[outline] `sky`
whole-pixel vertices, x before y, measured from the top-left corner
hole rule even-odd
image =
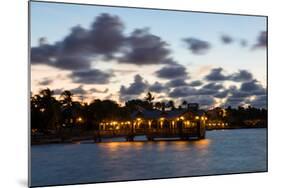
[[[181,104],[183,100],[190,102],[197,102],[204,108],[246,105],[258,107],[266,107],[267,57],[266,51],[267,45],[266,17],[233,15],[160,10],[65,4],[37,2],[31,2],[30,12],[31,74],[31,90],[34,95],[42,89],[48,88],[52,89],[57,97],[64,90],[70,90],[76,99],[89,102],[95,99],[112,99],[123,105],[127,100],[136,99],[143,99],[149,90],[155,97],[155,101],[165,101],[174,100],[177,105]]]

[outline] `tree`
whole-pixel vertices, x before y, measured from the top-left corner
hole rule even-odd
[[[182,106],[186,108],[187,110],[187,106],[188,104],[186,100],[183,100],[182,102]]]
[[[156,102],[154,106],[155,106],[156,109],[161,110],[162,109],[162,105],[161,102]]]
[[[175,110],[175,107],[174,102],[175,101],[171,100],[167,102],[169,103],[167,104],[169,108],[170,106],[171,110]]]
[[[145,98],[145,100],[149,103],[150,107],[148,108],[152,109],[153,107],[153,103],[151,102],[155,99],[154,98],[150,92],[148,92]]]

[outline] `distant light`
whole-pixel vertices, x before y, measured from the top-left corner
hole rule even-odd
[[[137,121],[141,121],[141,118],[137,118]]]
[[[201,117],[197,116],[194,118],[198,120],[198,119]]]
[[[184,120],[184,117],[182,116],[179,118],[182,120]]]
[[[160,121],[164,121],[166,119],[162,117],[161,119],[160,117]]]
[[[40,112],[44,112],[45,110],[45,108],[41,108],[40,111]]]
[[[77,120],[78,122],[82,122],[83,121],[82,117],[78,117]]]

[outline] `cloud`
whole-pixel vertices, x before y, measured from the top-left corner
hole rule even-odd
[[[53,83],[53,80],[49,78],[44,78],[43,80],[38,82],[39,85],[44,86],[51,85],[49,84]]]
[[[200,105],[200,108],[208,108],[213,105],[214,105],[215,101],[213,97],[208,95],[200,95],[196,96],[191,96],[183,98],[184,100],[192,102],[197,103]]]
[[[188,73],[187,73],[186,69],[183,65],[177,64],[172,64],[165,66],[159,70],[154,73],[160,78],[168,79],[183,78],[187,78]]]
[[[219,92],[218,92],[213,95],[215,96],[213,97],[222,99],[226,97],[227,97],[227,96],[229,92],[228,90],[224,90]]]
[[[245,47],[249,44],[248,43],[245,39],[241,39],[240,41],[240,45],[241,47]]]
[[[174,87],[187,86],[188,85],[185,80],[185,78],[177,78],[172,80],[171,80],[165,85],[168,87]]]
[[[223,44],[231,44],[234,40],[231,36],[227,35],[222,35],[221,38],[220,38]]]
[[[266,89],[260,84],[259,84],[257,80],[250,80],[252,81],[242,83],[240,89],[243,92],[247,92],[252,94],[253,95],[265,95],[266,93]]]
[[[69,90],[72,94],[77,95],[83,95],[87,94],[87,91],[83,89],[83,86],[81,85],[76,88],[72,88],[74,89]]]
[[[248,81],[253,79],[253,77],[252,73],[248,72],[250,71],[244,70],[239,70],[238,72],[233,74],[230,76],[230,80],[232,80],[238,82]]]
[[[56,68],[58,68],[68,70],[75,70],[84,69],[82,70],[90,69],[90,61],[84,57],[74,56],[62,56],[58,58],[55,64]]]
[[[229,76],[223,75],[222,72],[223,70],[220,66],[219,68],[215,68],[211,70],[211,71],[205,78],[206,80],[211,81],[224,81],[229,79]]]
[[[62,88],[58,88],[60,89],[54,89],[53,91],[54,95],[59,95],[65,90]]]
[[[92,84],[108,84],[110,80],[111,77],[114,76],[112,73],[104,72],[98,69],[90,69],[92,70],[80,71],[76,71],[72,72],[69,76],[73,81],[75,83]]]
[[[126,39],[123,34],[124,26],[122,22],[118,16],[114,16],[104,13],[97,16],[90,29],[85,29],[80,26],[73,27],[69,35],[66,36],[63,40],[59,41],[52,45],[46,43],[46,39],[43,38],[39,39],[39,46],[31,48],[31,64],[44,64],[55,67],[68,70],[87,69],[90,67],[92,59],[97,56],[100,56],[107,59],[113,58],[114,54],[120,51],[123,46]]]
[[[204,83],[203,82],[199,80],[197,80],[190,82],[189,85],[195,87],[200,86]]]
[[[148,90],[154,92],[158,92],[156,93],[162,92],[169,91],[169,88],[162,84],[156,81],[154,84],[150,85]]]
[[[266,31],[261,31],[258,37],[257,36],[257,41],[255,45],[254,44],[253,49],[259,48],[263,48],[267,47],[267,36],[268,38],[267,33]]]
[[[107,88],[106,89],[102,91],[103,90],[99,90],[95,88],[92,88],[88,91],[95,93],[106,93],[110,90]]]
[[[169,97],[174,98],[185,97],[193,95],[196,95],[197,94],[197,90],[191,87],[187,86],[185,87],[179,87],[175,88],[169,93]]]
[[[255,107],[258,108],[266,108],[267,106],[267,95],[259,95],[261,96],[257,96],[254,100],[250,101],[249,102],[250,105]]]
[[[120,91],[120,97],[122,97],[126,95],[138,95],[142,93],[147,89],[148,85],[148,83],[144,81],[142,77],[141,76],[137,74],[134,78],[134,82],[129,85],[131,86],[126,87],[123,85],[121,86]]]
[[[167,47],[168,47],[168,44],[159,37],[150,33],[148,28],[143,28],[145,29],[135,29],[131,34],[126,40],[126,43],[128,46],[123,56],[119,59],[120,63],[130,63],[138,65],[160,64],[165,63],[170,51]]]
[[[184,41],[186,45],[187,43],[187,47],[193,54],[200,55],[205,54],[211,47],[210,43],[206,41],[201,40],[196,38],[192,38],[192,37],[190,38],[184,38],[183,41]]]

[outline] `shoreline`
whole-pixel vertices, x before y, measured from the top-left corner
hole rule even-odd
[[[89,136],[85,136],[83,137],[74,137],[74,138],[62,141],[62,139],[60,138],[47,139],[43,139],[39,141],[32,141],[32,137],[31,140],[31,146],[40,145],[58,144],[65,144],[78,142],[83,141],[95,140],[91,137]],[[226,130],[246,129],[267,129],[267,127],[229,127],[225,128],[218,128],[206,129],[206,131]],[[167,141],[166,139],[165,141]]]

